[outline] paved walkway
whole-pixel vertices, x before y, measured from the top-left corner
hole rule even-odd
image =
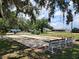
[[[50,40],[61,39],[61,37],[56,37],[44,36],[38,35],[34,35],[28,34],[30,35],[25,34],[21,35],[23,34],[18,34],[14,35],[5,35],[6,37],[13,38],[32,38],[42,40]]]
[[[43,36],[37,35],[25,34],[17,34],[13,35],[12,33],[12,35],[10,34],[8,35],[2,36],[5,38],[11,38],[16,41],[21,43],[32,48],[35,47],[39,47],[37,48],[44,46],[48,46],[49,45],[48,42],[44,42],[47,41],[58,39],[62,39],[60,38],[55,37]]]

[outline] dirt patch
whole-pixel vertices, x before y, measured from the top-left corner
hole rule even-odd
[[[75,40],[74,44],[79,44],[79,40]]]

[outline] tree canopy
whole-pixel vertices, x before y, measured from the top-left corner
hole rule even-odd
[[[71,11],[69,11],[68,6],[69,6],[69,3],[70,1],[73,1],[73,4],[74,4],[75,10],[77,11],[74,13],[79,12],[79,0],[34,0],[35,3],[36,5],[35,6],[32,4],[31,0],[0,0],[0,10],[1,10],[1,14],[2,14],[2,16],[4,16],[6,19],[8,15],[8,11],[10,11],[10,9],[8,9],[14,5],[18,9],[16,10],[16,17],[18,15],[19,12],[23,12],[24,14],[27,14],[32,17],[31,18],[32,20],[36,20],[36,14],[39,14],[39,11],[43,7],[47,8],[49,10],[49,18],[54,15],[55,9],[56,7],[59,7],[62,12],[68,11],[68,14],[69,14],[69,12],[71,12]],[[70,21],[69,19],[67,19],[68,21],[67,23],[69,23]],[[68,15],[67,16],[68,17]],[[50,20],[50,19],[49,19]]]

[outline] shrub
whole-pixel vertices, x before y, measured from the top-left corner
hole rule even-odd
[[[40,33],[40,31],[39,31],[35,29],[30,33],[39,35]]]

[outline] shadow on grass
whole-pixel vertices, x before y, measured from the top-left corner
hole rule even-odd
[[[5,54],[11,53],[16,51],[20,51],[28,48],[30,48],[20,43],[15,41],[10,38],[6,39],[0,39],[0,56],[7,55]]]
[[[62,53],[58,54],[52,54],[49,52],[40,53],[36,53],[33,51],[27,52],[27,56],[31,58],[29,59],[79,59],[79,45],[73,45],[73,48],[66,49],[62,50]],[[5,55],[9,53],[12,53],[16,51],[23,51],[25,49],[30,48],[20,43],[15,41],[10,38],[8,39],[0,39],[0,58],[1,59],[1,56]]]
[[[75,45],[77,44],[73,45],[73,48],[69,48],[65,49],[62,50],[62,53],[58,54],[59,53],[55,54],[52,54],[48,52],[49,53],[45,53],[51,56],[50,57],[49,59],[79,59],[79,45]]]

